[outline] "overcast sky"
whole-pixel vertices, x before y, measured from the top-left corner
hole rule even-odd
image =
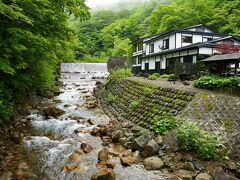
[[[106,5],[113,4],[113,3],[121,1],[122,0],[87,0],[87,5],[92,8],[99,6],[103,7],[101,6]]]

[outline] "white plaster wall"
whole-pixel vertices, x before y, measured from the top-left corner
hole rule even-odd
[[[142,60],[141,69],[141,70],[145,70],[145,60]]]
[[[155,68],[155,57],[151,57],[149,60],[149,70],[154,70]]]
[[[159,47],[159,46],[162,47],[163,45],[163,39],[162,38],[157,40],[154,42],[154,53],[157,53],[162,51]]]
[[[175,49],[175,37],[176,39],[175,34],[171,34],[173,35],[170,35],[169,40],[169,49]]]
[[[193,43],[195,43],[202,42],[202,35],[193,35]]]
[[[147,43],[145,48],[146,50],[146,55],[150,54],[149,53],[149,44]]]
[[[212,54],[212,48],[208,48],[202,47],[203,48],[199,48],[199,54],[213,55]]]
[[[198,53],[198,50],[196,49],[192,49],[194,50],[189,50],[189,55],[196,54]]]
[[[176,33],[176,48],[180,48],[181,46],[181,33]]]
[[[167,57],[163,56],[160,62],[160,69],[166,69],[166,58]]]

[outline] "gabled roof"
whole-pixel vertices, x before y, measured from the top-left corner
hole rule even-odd
[[[199,25],[196,25],[184,28],[180,28],[183,30],[189,30],[189,29],[201,27],[206,29],[210,31],[212,31],[212,33],[217,33],[217,32],[206,26],[202,24],[197,24]]]
[[[201,61],[203,62],[218,61],[234,60],[239,60],[240,62],[240,53],[235,53],[231,54],[227,54],[219,55],[215,55],[211,57],[207,58]]]

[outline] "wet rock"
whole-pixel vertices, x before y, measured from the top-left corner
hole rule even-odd
[[[229,161],[224,164],[226,164],[226,168],[231,171],[234,171],[238,169],[237,164],[236,163],[232,161]]]
[[[131,146],[133,150],[144,150],[144,148],[147,143],[150,139],[151,138],[150,135],[143,135],[139,137],[135,139],[134,139]]]
[[[94,120],[90,119],[88,119],[87,122],[91,125],[95,125],[96,123]]]
[[[12,172],[9,171],[4,173],[0,176],[0,180],[12,180],[12,176],[13,176]]]
[[[215,180],[239,180],[239,179],[228,174],[220,167],[217,167],[213,172],[213,176]]]
[[[133,154],[131,149],[124,151],[124,154],[123,152],[122,157],[132,156]]]
[[[177,174],[182,180],[193,180],[192,173],[191,171],[183,170],[180,169]]]
[[[49,99],[54,97],[54,93],[52,91],[48,90],[44,90],[41,94],[43,97],[48,98],[49,98]]]
[[[94,174],[91,178],[91,180],[115,180],[116,178],[115,171],[114,173],[113,169],[105,168],[100,169],[96,174]]]
[[[107,146],[105,145],[108,145],[112,143],[112,141],[111,137],[107,136],[104,136],[102,137],[103,145]]]
[[[140,152],[139,151],[135,151],[135,153],[134,151],[132,156],[136,159],[140,158]]]
[[[107,162],[106,165],[107,169],[108,168],[114,169],[116,165],[112,162]]]
[[[120,138],[123,138],[124,136],[123,131],[119,130],[112,132],[111,137],[112,135],[112,140],[115,142],[119,142]]]
[[[103,148],[103,149],[99,151],[98,155],[98,159],[101,163],[101,161],[105,161],[105,163],[108,159],[108,152],[109,152],[108,148]]]
[[[237,178],[240,178],[240,169],[237,169],[235,173],[235,174]]]
[[[88,153],[92,151],[93,150],[92,146],[89,145],[85,143],[83,143],[82,142],[81,147],[84,153]]]
[[[155,141],[158,145],[162,145],[163,141],[162,137],[159,135],[154,139]]]
[[[144,150],[142,153],[143,157],[149,157],[155,155],[157,155],[159,150],[159,146],[155,141],[153,138],[152,140],[151,140],[145,145]]]
[[[194,165],[192,164],[194,163],[189,162],[185,162],[183,165],[183,169],[185,170],[194,171],[195,169]]]
[[[49,106],[51,107],[48,107],[44,109],[43,110],[43,111],[46,117],[47,116],[51,116],[55,117],[55,118],[64,114],[65,114],[65,111],[58,108],[54,106]]]
[[[70,107],[72,105],[68,104],[65,104],[64,107]]]
[[[133,127],[132,123],[130,121],[124,120],[121,124],[122,127],[125,128],[129,128]]]
[[[104,136],[107,135],[108,129],[106,126],[101,126],[99,132],[102,133],[100,134]]]
[[[10,135],[11,140],[17,144],[21,144],[21,143],[23,139],[23,135],[17,132],[11,132]]]
[[[76,153],[74,153],[70,155],[69,158],[71,161],[75,161],[80,159],[80,154]]]
[[[82,149],[77,149],[76,151],[75,149],[75,153],[79,154],[80,155],[84,153]]]
[[[164,151],[160,149],[158,153],[158,156],[161,157],[165,155]]]
[[[201,173],[197,175],[195,179],[196,180],[211,180],[212,179],[210,175],[206,173]]]
[[[96,136],[99,132],[99,128],[93,128],[91,131],[91,135]]]
[[[122,165],[125,166],[130,166],[134,164],[135,162],[136,164],[136,159],[131,156],[127,156],[129,157],[122,157],[120,158],[121,162]]]
[[[164,165],[163,161],[158,157],[153,156],[153,157],[146,158],[144,161],[144,165],[147,170],[160,170]]]
[[[68,165],[64,167],[65,172],[66,171],[71,171],[78,170],[81,168],[77,165]]]

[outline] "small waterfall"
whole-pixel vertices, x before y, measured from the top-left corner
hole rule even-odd
[[[90,97],[97,80],[104,81],[104,79],[108,74],[106,64],[86,63],[65,63],[61,65],[61,80],[64,84],[60,90],[62,93],[53,99],[60,100],[59,103],[49,102],[57,107],[64,110],[65,114],[57,118],[47,118],[39,114],[33,114],[28,117],[31,121],[34,128],[44,133],[44,136],[35,136],[26,138],[24,143],[29,152],[33,151],[37,153],[39,161],[41,167],[40,172],[50,180],[86,180],[90,179],[92,175],[98,171],[96,164],[98,161],[98,153],[103,147],[101,138],[93,136],[88,132],[99,124],[107,124],[110,119],[102,111],[97,108],[93,109],[89,109],[84,106],[86,102],[86,96]],[[126,168],[122,167],[119,158],[113,159],[113,160],[116,165],[115,169],[117,179],[138,180],[164,179],[161,172],[149,172],[144,169],[143,165],[136,165]],[[87,154],[82,154],[79,159],[73,161],[69,158],[72,153],[80,149],[82,143],[86,143],[92,146],[93,150]],[[68,165],[77,165],[78,169],[71,171],[64,169]],[[91,119],[96,122],[96,125],[90,125],[86,120]]]

